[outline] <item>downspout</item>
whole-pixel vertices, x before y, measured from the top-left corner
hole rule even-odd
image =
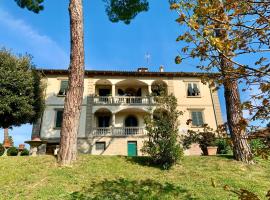
[[[218,124],[217,119],[215,106],[213,98],[213,96],[211,88],[209,83],[208,81],[208,85],[209,87],[210,93],[212,104],[213,109],[215,118],[216,126],[218,129]]]

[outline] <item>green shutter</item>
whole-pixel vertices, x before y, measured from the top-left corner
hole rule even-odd
[[[56,123],[55,127],[58,128],[60,128],[62,123],[63,115],[63,110],[57,110],[56,113]]]
[[[193,91],[191,83],[188,83],[188,91],[187,92],[188,96],[192,96],[193,92]]]
[[[198,121],[198,125],[203,125],[204,124],[203,119],[202,112],[197,112]]]
[[[196,126],[200,126],[204,124],[203,119],[202,112],[200,111],[194,111],[190,114],[192,114],[192,125]]]
[[[194,82],[193,86],[193,90],[195,94],[194,96],[198,96],[200,92],[198,87],[196,82],[195,84]]]
[[[198,126],[197,114],[198,113],[193,111],[192,114],[192,125],[197,126]]]
[[[61,95],[65,95],[67,91],[68,87],[68,80],[62,80],[61,82],[59,94]]]

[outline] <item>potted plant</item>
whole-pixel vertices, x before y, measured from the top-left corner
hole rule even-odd
[[[215,133],[206,131],[208,132],[201,132],[199,133],[198,142],[202,151],[203,151],[203,155],[216,155],[217,153],[216,138]]]
[[[198,143],[203,153],[203,155],[216,155],[217,153],[217,148],[218,148],[216,143],[217,139],[215,134],[209,127],[205,126],[203,132],[197,132],[193,130],[188,130],[188,135],[184,136],[183,143],[184,148],[187,149],[189,148],[192,143]]]

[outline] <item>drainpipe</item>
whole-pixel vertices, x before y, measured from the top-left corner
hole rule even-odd
[[[212,104],[213,109],[215,118],[216,126],[218,129],[218,124],[217,120],[216,111],[213,98],[212,90],[208,81],[208,85],[209,87],[210,93]]]

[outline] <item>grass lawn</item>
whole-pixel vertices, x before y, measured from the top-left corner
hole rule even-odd
[[[50,199],[54,200],[59,199],[99,199],[103,200],[108,199],[169,199],[219,199],[223,200],[232,199],[237,199],[236,195],[227,191],[222,188],[223,185],[228,185],[238,189],[242,188],[247,189],[258,194],[261,199],[266,199],[265,194],[270,188],[270,162],[261,160],[256,164],[251,166],[245,165],[225,157],[185,157],[181,164],[174,167],[170,171],[165,171],[158,168],[143,165],[130,158],[114,156],[102,156],[80,155],[79,159],[73,167],[58,168],[54,158],[50,156],[32,157],[0,157],[0,199]],[[216,182],[217,186],[215,189],[212,185],[211,178]]]

